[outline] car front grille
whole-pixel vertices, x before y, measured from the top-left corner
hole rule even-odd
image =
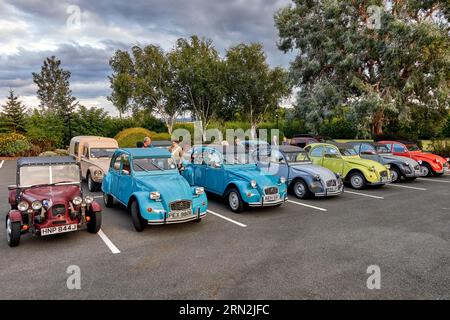
[[[53,206],[52,206],[51,210],[52,214],[52,216],[56,216],[60,215],[64,216],[66,212],[66,208],[64,204],[58,204]]]
[[[264,190],[266,195],[270,195],[277,194],[278,192],[278,188],[276,187],[269,187]]]
[[[179,211],[191,209],[191,201],[187,200],[179,200],[181,201],[177,201],[170,203],[170,210],[173,211]]]
[[[387,178],[388,176],[388,172],[386,171],[381,171],[380,174],[381,177],[383,177]]]
[[[337,186],[337,181],[335,180],[329,180],[326,182],[327,186],[328,187],[333,187]]]

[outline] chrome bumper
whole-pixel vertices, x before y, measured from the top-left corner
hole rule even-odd
[[[276,201],[268,202],[260,201],[262,202],[253,202],[247,204],[251,207],[259,207],[272,206],[276,206],[276,205],[284,203],[287,199],[286,196],[284,199],[280,199]]]
[[[148,220],[148,225],[159,225],[172,224],[183,223],[196,220],[200,218],[202,218],[206,216],[206,210],[205,212],[195,215],[190,216],[186,218],[180,219],[174,219],[154,220]]]
[[[327,191],[319,193],[315,193],[314,196],[319,197],[335,196],[338,195],[342,194],[344,191],[344,187],[342,186],[341,188],[336,191],[330,192]]]

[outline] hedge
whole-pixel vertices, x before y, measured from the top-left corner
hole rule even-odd
[[[11,133],[5,134],[0,135],[0,156],[14,157],[23,156],[29,155],[29,154],[32,149],[32,145],[25,136],[15,133]]]
[[[120,147],[136,147],[136,143],[139,141],[143,141],[145,137],[150,137],[151,139],[156,141],[161,140],[170,140],[170,134],[166,133],[157,133],[143,128],[137,127],[139,128],[131,128],[123,130],[116,135],[115,137]]]

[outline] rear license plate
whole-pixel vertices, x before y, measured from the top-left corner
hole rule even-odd
[[[40,230],[41,234],[41,236],[45,236],[55,234],[64,233],[69,232],[76,231],[78,227],[77,224],[68,224],[70,225],[54,226],[56,227],[43,228]]]
[[[191,215],[193,213],[189,210],[185,210],[187,211],[177,211],[169,212],[168,217],[168,219],[179,219],[187,217]]]
[[[264,196],[264,202],[271,202],[279,200],[280,198],[279,194],[274,194],[276,195],[268,195]]]

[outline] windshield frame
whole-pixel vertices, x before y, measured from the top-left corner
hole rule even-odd
[[[29,188],[35,186],[63,185],[70,185],[74,184],[81,185],[82,176],[81,175],[80,165],[78,163],[62,164],[56,163],[54,164],[51,163],[47,164],[43,164],[31,165],[21,166],[17,168],[16,181],[17,188]],[[49,181],[40,183],[22,184],[22,176],[27,173],[21,171],[24,169],[35,168],[45,168],[52,173],[53,173],[52,167],[68,167],[70,166],[77,167],[77,179],[72,181],[70,180],[62,180],[62,178],[60,182],[53,182],[53,176],[48,175]]]
[[[283,155],[287,164],[289,165],[304,164],[312,164],[312,161],[307,152],[303,150],[299,151],[297,151],[281,152]],[[306,161],[289,161],[287,155],[288,154],[305,154],[307,159],[309,159]],[[297,157],[296,158],[297,160]]]

